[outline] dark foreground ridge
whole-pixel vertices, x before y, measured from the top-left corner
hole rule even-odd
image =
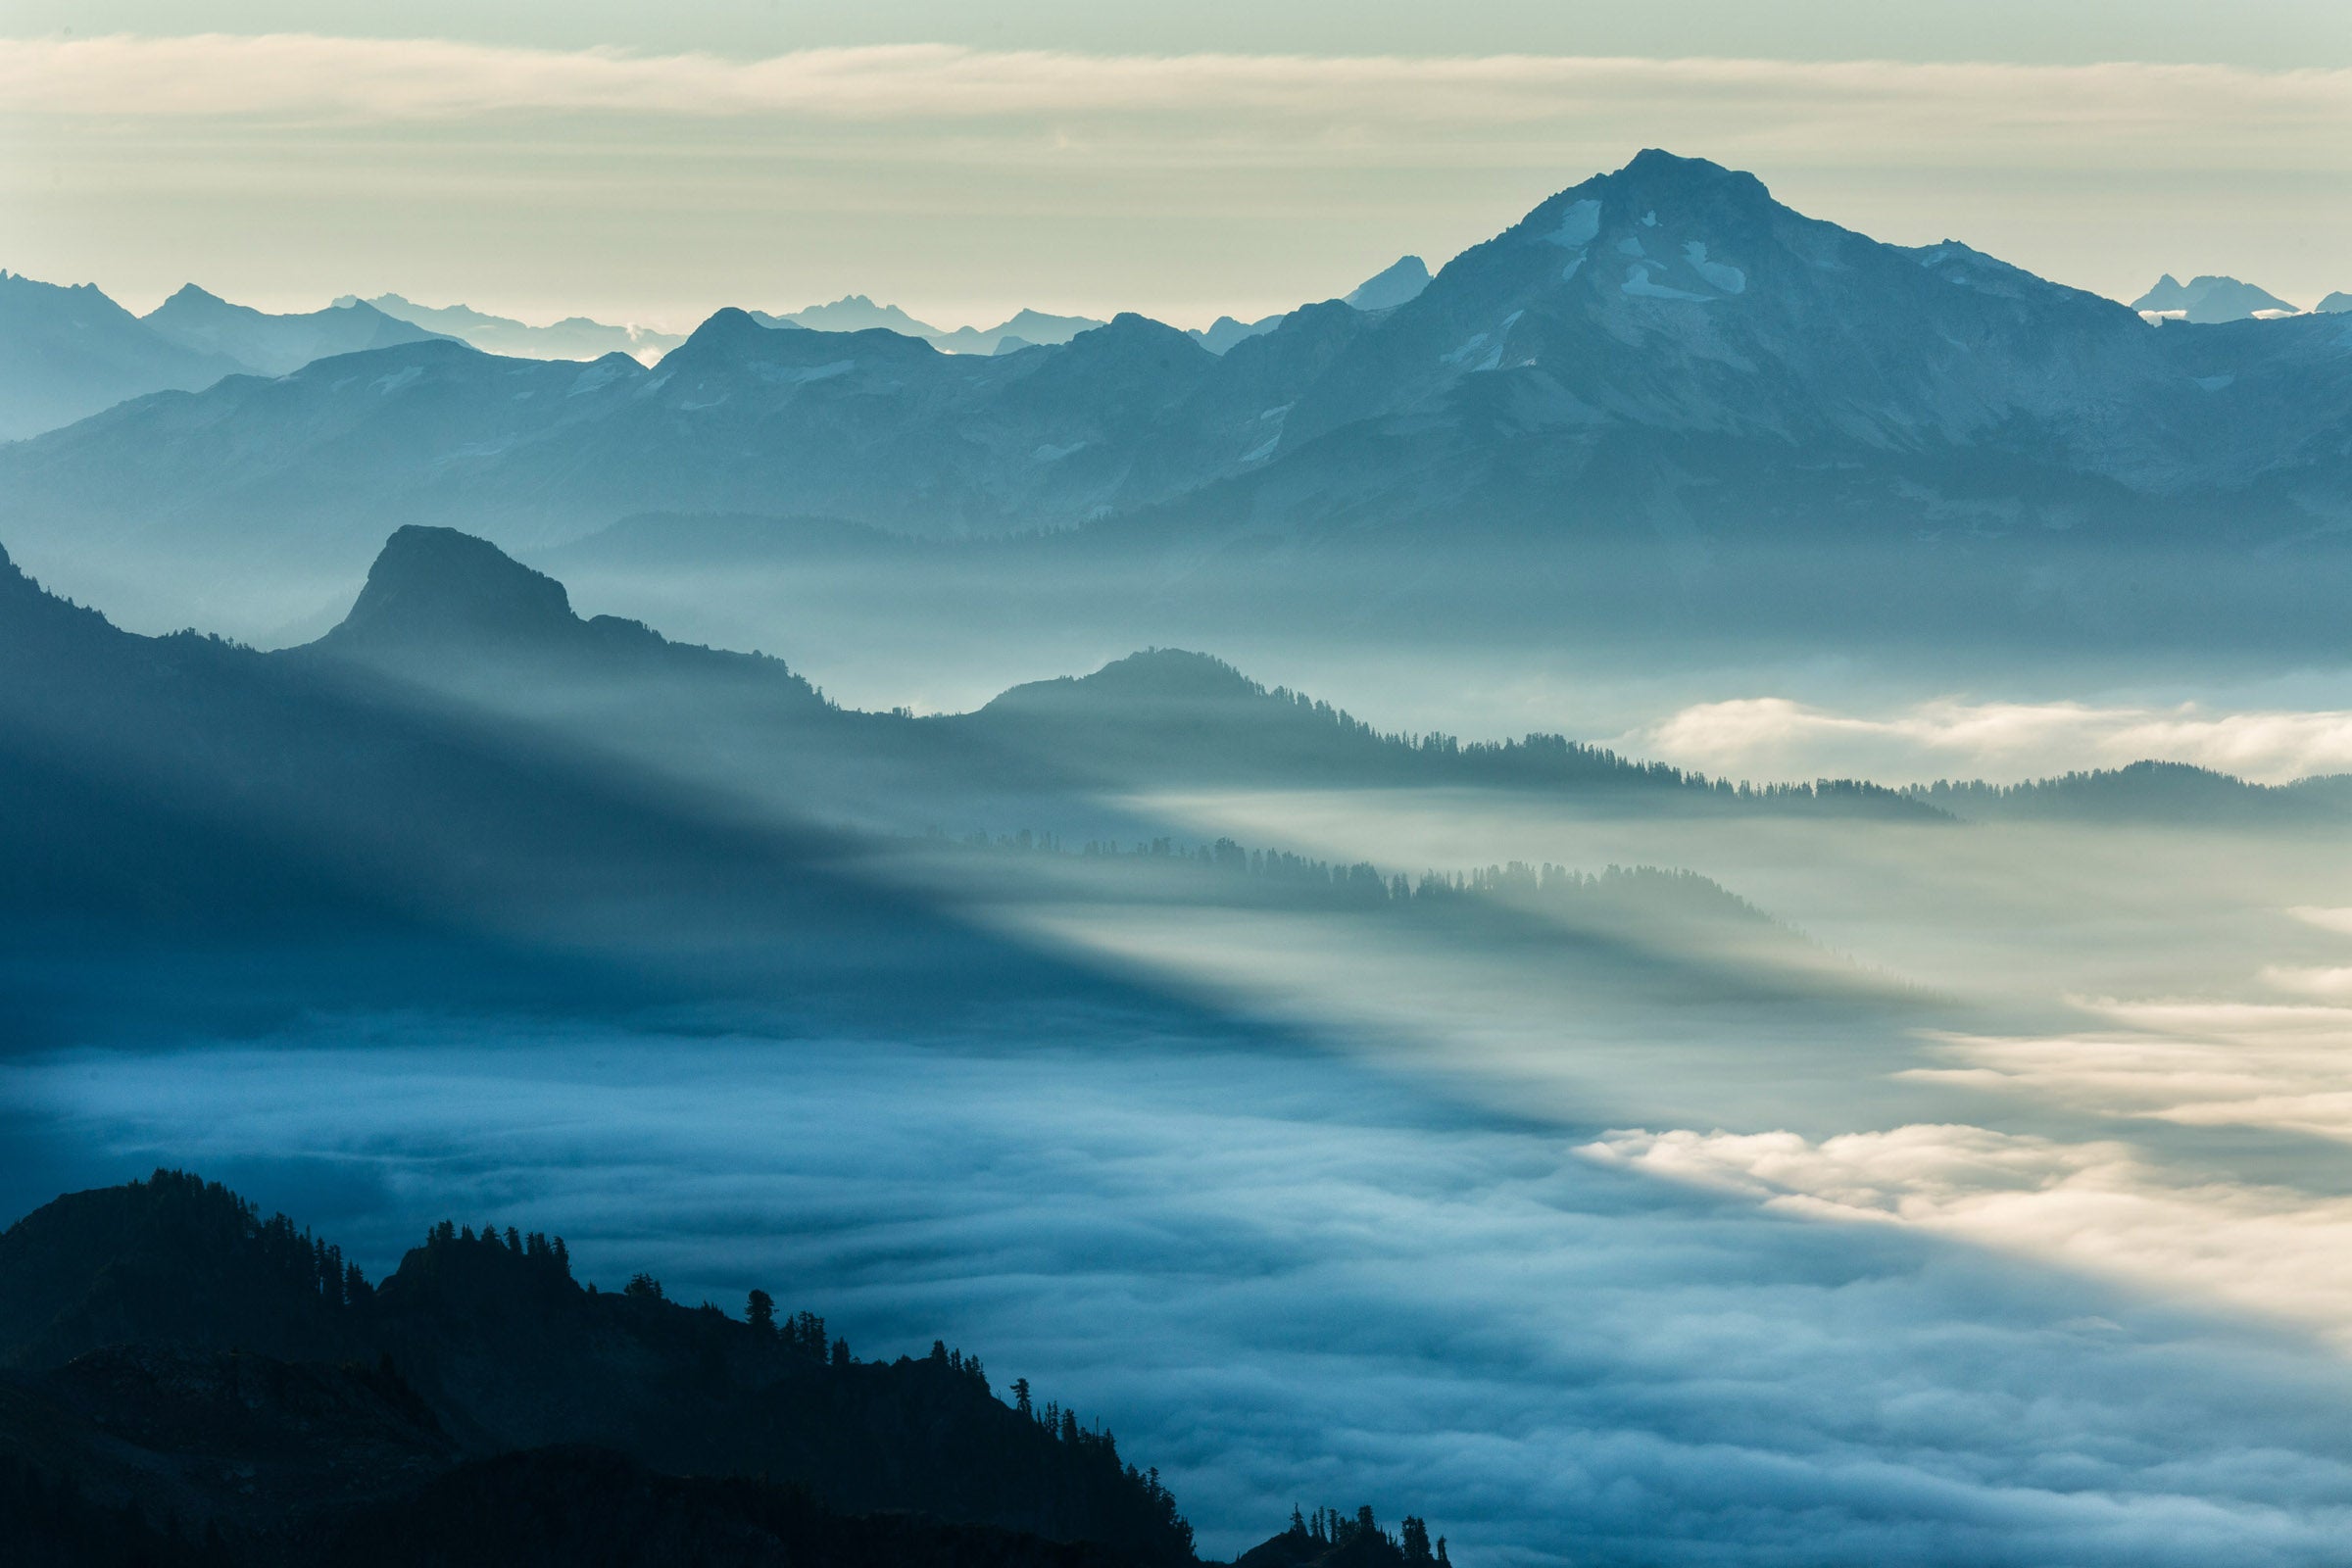
[[[330,1244],[193,1175],[160,1169],[147,1181],[61,1197],[0,1234],[0,1557],[27,1568],[319,1563],[520,1568],[560,1564],[1137,1568],[1194,1563],[1193,1533],[1155,1473],[1122,1459],[1113,1435],[1013,1384],[1011,1405],[994,1394],[980,1361],[936,1342],[927,1357],[862,1361],[813,1314],[784,1314],[756,1291],[743,1317],[670,1300],[649,1275],[612,1294],[575,1282],[562,1239],[442,1222],[378,1284]],[[1417,1518],[1391,1537],[1364,1510],[1351,1520],[1324,1511],[1247,1555],[1267,1568],[1443,1561]]]

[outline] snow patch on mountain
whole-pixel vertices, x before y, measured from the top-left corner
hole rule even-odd
[[[1461,365],[1490,342],[1490,334],[1482,332],[1474,335],[1448,354],[1442,356],[1442,363],[1452,365]]]
[[[1626,277],[1621,286],[1622,293],[1631,296],[1706,303],[1713,297],[1678,289],[1651,281],[1650,274],[1654,264],[1645,261],[1636,263],[1627,270]]]
[[[590,365],[574,381],[566,393],[566,397],[574,397],[595,391],[610,384],[625,372],[622,367],[605,363]]]
[[[814,367],[786,367],[762,364],[755,367],[755,370],[760,379],[771,384],[788,385],[803,385],[828,380],[852,371],[856,366],[855,360],[841,360]]]
[[[1563,214],[1559,226],[1544,238],[1550,243],[1569,249],[1582,249],[1597,237],[1602,208],[1597,200],[1587,198],[1572,204]]]
[[[1737,295],[1744,292],[1745,280],[1743,271],[1736,267],[1709,259],[1707,245],[1700,241],[1689,241],[1684,247],[1686,260],[1708,283],[1727,294]]]

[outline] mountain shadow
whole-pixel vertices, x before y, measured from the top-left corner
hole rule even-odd
[[[1182,1006],[971,925],[924,895],[866,875],[861,842],[810,824],[786,799],[758,809],[549,726],[467,706],[346,660],[271,656],[191,633],[146,639],[44,592],[0,557],[0,926],[12,939],[0,960],[0,1016],[11,1044],[168,1016],[180,1031],[320,1005],[527,1004],[593,1010],[694,996],[956,1017],[989,998],[1044,993],[1154,1008]],[[590,624],[577,645],[594,669],[671,653],[777,710],[824,715],[826,707],[779,662],[669,646],[650,633]]]

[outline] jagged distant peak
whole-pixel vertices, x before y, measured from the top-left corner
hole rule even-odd
[[[223,298],[189,280],[167,298],[159,310],[177,304],[196,305],[224,305],[228,303]]]
[[[1691,219],[1759,218],[1785,211],[1757,175],[1701,159],[1685,157],[1654,148],[1643,150],[1617,171],[1594,174],[1542,201],[1498,239],[1544,242],[1570,250],[1583,250],[1605,226],[1614,230],[1630,224],[1646,229],[1675,226]]]
[[[1418,296],[1432,279],[1424,261],[1418,255],[1406,255],[1364,281],[1343,298],[1346,304],[1365,312],[1393,309]]]
[[[2132,302],[2132,308],[2152,317],[2181,318],[2194,322],[2211,324],[2265,316],[2301,314],[2297,307],[2257,286],[2224,274],[2199,274],[2183,284],[2168,271],[2140,298]]]
[[[882,328],[923,338],[939,335],[939,329],[915,318],[896,305],[879,305],[864,294],[850,294],[829,303],[815,305],[779,316],[777,319],[819,330],[848,331]]]

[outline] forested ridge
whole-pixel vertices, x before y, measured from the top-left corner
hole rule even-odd
[[[258,1565],[299,1561],[534,1564],[538,1562],[1164,1565],[1194,1562],[1193,1532],[1155,1470],[1124,1457],[1111,1430],[1014,1379],[1000,1397],[980,1358],[936,1339],[926,1355],[864,1359],[816,1313],[784,1309],[767,1290],[751,1291],[740,1312],[674,1299],[649,1272],[611,1292],[576,1279],[564,1238],[513,1227],[441,1221],[379,1281],[326,1239],[184,1171],[159,1170],[144,1181],[62,1197],[0,1233],[0,1539],[18,1544],[17,1562]],[[614,1534],[639,1545],[612,1556]]]

